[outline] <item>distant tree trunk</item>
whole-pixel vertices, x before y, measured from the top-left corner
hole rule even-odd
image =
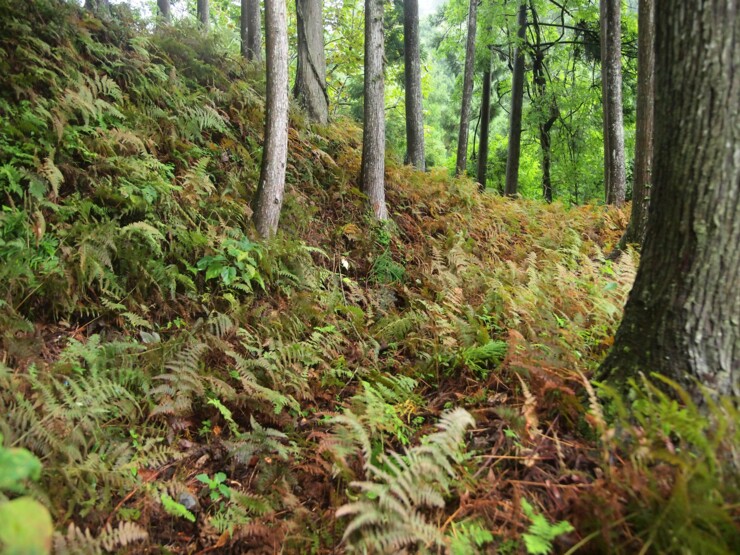
[[[466,48],[460,122],[457,150],[456,169],[456,175],[461,175],[466,171],[467,163],[467,152],[470,114],[472,99],[473,88],[475,47],[477,24],[477,6],[478,0],[470,0],[469,9]]]
[[[208,30],[209,26],[209,0],[197,0],[197,17],[204,30]]]
[[[516,196],[518,189],[518,178],[521,143],[521,126],[524,90],[524,55],[527,21],[527,5],[523,1],[519,8],[518,17],[517,46],[515,53],[512,82],[509,140],[506,172],[505,195],[510,196]]]
[[[655,9],[654,0],[640,0],[638,11],[638,64],[635,164],[631,217],[630,223],[620,244],[621,249],[630,243],[640,245],[644,244],[650,202],[652,178],[654,121],[655,55]]]
[[[384,175],[385,167],[385,125],[384,102],[384,75],[383,71],[384,49],[383,23],[384,15],[383,0],[366,0],[365,5],[364,99],[364,118],[361,180],[363,191],[368,197],[375,217],[380,221],[388,218],[385,200]]]
[[[418,0],[404,0],[404,60],[405,90],[406,125],[407,151],[408,161],[421,171],[425,171],[424,135],[422,101],[420,56],[419,29]]]
[[[288,138],[288,113],[289,105],[287,16],[285,0],[265,0],[265,18],[267,61],[265,137],[260,177],[254,208],[254,220],[257,230],[261,236],[266,238],[274,235],[277,230],[284,193]]]
[[[661,0],[656,6],[656,19],[655,140],[653,192],[641,262],[612,351],[600,369],[600,376],[619,385],[640,373],[654,371],[679,382],[697,396],[694,379],[720,394],[740,395],[740,212],[740,24],[736,2],[729,0]]]
[[[298,54],[294,95],[306,110],[309,117],[312,121],[323,124],[328,123],[328,97],[326,83],[326,67],[324,45],[322,11],[322,0],[296,0],[298,39]]]
[[[249,43],[249,29],[248,20],[250,0],[241,0],[240,13],[240,50],[241,54],[245,59],[249,59],[248,51]]]
[[[171,19],[170,0],[157,0],[158,9],[160,16],[165,23],[170,23]]]
[[[260,0],[250,0],[248,7],[248,60],[256,62],[262,62],[262,48],[261,21]]]
[[[486,190],[487,174],[488,151],[490,116],[491,90],[491,78],[490,65],[491,61],[489,59],[488,66],[488,70],[483,73],[483,83],[481,103],[481,124],[477,171],[477,178],[481,192]]]
[[[101,15],[110,15],[110,5],[109,0],[85,0],[85,8],[90,11],[92,11]]]
[[[621,0],[600,0],[601,47],[602,93],[604,132],[604,166],[606,203],[620,206],[624,203],[626,176],[622,106],[621,36]]]

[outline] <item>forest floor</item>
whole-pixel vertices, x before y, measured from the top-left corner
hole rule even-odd
[[[6,447],[29,448],[43,463],[41,480],[23,486],[50,509],[57,531],[54,542],[58,552],[205,553],[333,553],[364,546],[371,550],[469,553],[630,552],[647,542],[644,529],[633,523],[655,517],[645,500],[666,483],[650,484],[633,454],[653,441],[605,411],[588,381],[611,342],[637,266],[634,253],[607,261],[626,224],[626,211],[593,206],[572,207],[480,194],[473,183],[438,170],[420,174],[389,159],[387,173],[388,225],[373,223],[358,190],[361,130],[345,120],[322,128],[306,125],[299,111],[291,114],[288,187],[279,236],[268,244],[256,240],[248,220],[259,167],[264,84],[260,69],[228,56],[219,41],[183,27],[152,34],[131,21],[104,24],[73,7],[46,0],[0,4],[0,186],[5,202],[0,220],[0,430]]]

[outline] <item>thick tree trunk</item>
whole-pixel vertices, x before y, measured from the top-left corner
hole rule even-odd
[[[378,220],[384,220],[388,217],[385,199],[384,177],[385,165],[384,75],[383,71],[384,49],[383,23],[384,13],[383,0],[366,0],[365,5],[364,117],[362,161],[362,191],[368,196],[373,213]]]
[[[490,114],[491,92],[491,83],[490,60],[489,61],[489,67],[488,71],[484,72],[481,104],[481,124],[477,171],[477,179],[481,191],[485,191],[487,182],[488,143],[489,139]]]
[[[157,0],[158,11],[160,16],[165,23],[170,23],[171,19],[170,0]]]
[[[257,230],[261,236],[266,238],[274,235],[277,230],[284,193],[288,140],[288,113],[289,105],[287,16],[285,0],[265,0],[265,11],[267,62],[266,92],[267,96],[264,147],[259,184],[254,205],[254,220]]]
[[[258,62],[262,62],[262,48],[260,0],[247,0],[247,44],[246,55],[248,60]]]
[[[418,0],[404,0],[404,63],[407,153],[408,161],[421,171],[425,171],[424,135],[422,101],[419,29]]]
[[[527,21],[527,6],[523,1],[519,8],[518,16],[517,47],[515,51],[515,56],[512,81],[510,123],[508,151],[506,171],[505,192],[506,196],[515,196],[518,191],[518,178],[521,143],[521,125],[523,105],[525,68],[524,63],[524,55]]]
[[[328,123],[328,97],[326,85],[326,67],[324,45],[322,11],[322,0],[296,0],[298,40],[298,54],[294,95],[305,109],[310,119],[315,122],[324,124]]]
[[[601,45],[602,95],[604,130],[604,156],[605,198],[607,203],[620,206],[624,203],[626,176],[622,106],[621,36],[621,2],[617,0],[600,0]]]
[[[197,0],[197,18],[204,30],[208,30],[210,17],[209,14],[209,0]]]
[[[654,122],[655,35],[655,9],[654,0],[640,0],[638,11],[638,65],[635,164],[631,217],[630,223],[620,244],[622,248],[630,243],[642,245],[645,239],[651,192],[652,177]]]
[[[656,5],[656,22],[655,141],[653,191],[641,264],[611,353],[601,368],[601,377],[619,384],[641,372],[654,371],[673,379],[695,392],[694,379],[718,393],[740,395],[740,44],[740,15],[734,0],[659,0]]]
[[[460,123],[457,149],[456,168],[456,176],[465,173],[467,165],[467,152],[469,129],[469,123],[473,89],[474,67],[475,47],[477,24],[477,6],[478,0],[470,0],[469,8],[465,62],[464,71]]]

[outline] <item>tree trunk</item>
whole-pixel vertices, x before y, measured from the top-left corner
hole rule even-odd
[[[630,223],[620,244],[622,248],[630,243],[642,245],[645,239],[651,192],[653,155],[655,64],[655,9],[654,0],[640,0],[638,12],[638,62],[635,166],[631,218]]]
[[[544,199],[550,204],[553,200],[553,192],[551,174],[551,140],[550,131],[558,116],[557,105],[553,99],[547,99],[546,80],[544,68],[544,52],[538,48],[534,53],[533,68],[533,82],[537,100],[541,113],[538,125],[539,131],[539,139],[542,157],[542,187]]]
[[[311,121],[323,124],[328,123],[328,96],[326,84],[326,67],[324,47],[322,12],[322,0],[296,0],[298,40],[298,54],[294,95],[305,109]]]
[[[661,0],[656,6],[656,23],[655,140],[653,192],[642,259],[612,351],[600,370],[601,377],[620,384],[641,372],[655,371],[677,381],[696,394],[695,380],[719,394],[740,395],[740,219],[740,33],[740,18],[734,0]]]
[[[470,114],[473,88],[473,78],[476,34],[477,26],[477,6],[478,0],[470,0],[469,8],[467,37],[462,96],[461,111],[456,163],[456,175],[461,175],[466,171],[467,163],[467,152]]]
[[[157,0],[157,4],[160,16],[165,23],[170,23],[171,19],[170,0]]]
[[[249,35],[248,17],[250,0],[241,0],[240,11],[240,53],[245,59],[249,59],[248,53]]]
[[[419,29],[418,0],[404,0],[404,61],[405,91],[406,125],[407,151],[408,161],[421,171],[425,171],[424,135],[422,101],[420,56]]]
[[[260,178],[254,206],[254,220],[257,230],[262,237],[271,237],[277,230],[284,193],[288,140],[288,111],[289,107],[287,14],[285,0],[266,0],[265,9],[267,63],[265,136]]]
[[[604,160],[605,196],[607,204],[623,205],[625,198],[625,188],[626,176],[622,106],[621,36],[621,2],[617,0],[600,0],[602,96],[604,131]]]
[[[246,2],[246,17],[246,21],[241,24],[246,25],[246,56],[249,61],[262,62],[261,27],[260,0],[242,0],[242,7],[243,11]]]
[[[364,115],[362,165],[362,191],[368,196],[373,213],[378,220],[384,220],[388,217],[384,191],[385,151],[384,76],[383,70],[384,50],[383,21],[384,17],[383,0],[365,0],[364,101]]]
[[[491,92],[491,78],[490,65],[491,61],[489,59],[489,69],[483,74],[483,83],[481,105],[481,124],[477,171],[477,178],[480,190],[485,192],[487,181],[487,170],[490,114]]]
[[[519,8],[518,17],[517,46],[515,53],[512,82],[509,141],[506,171],[505,194],[509,196],[516,196],[518,189],[518,178],[521,143],[521,125],[523,105],[524,81],[524,55],[527,21],[527,10],[526,3],[522,2]]]
[[[209,0],[197,0],[197,18],[204,30],[208,30],[209,26]]]

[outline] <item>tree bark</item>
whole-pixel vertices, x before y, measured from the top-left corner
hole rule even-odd
[[[374,216],[379,220],[385,220],[388,216],[385,200],[384,175],[385,167],[385,125],[384,102],[384,75],[383,71],[384,49],[383,23],[384,13],[383,0],[366,0],[365,5],[364,100],[364,118],[361,180],[363,191],[368,197]]]
[[[621,249],[630,243],[640,245],[644,244],[651,193],[654,131],[655,43],[655,9],[654,0],[640,0],[638,11],[638,62],[635,165],[631,217],[629,225],[620,244]]]
[[[477,6],[478,0],[470,0],[469,9],[466,48],[460,122],[457,150],[456,167],[456,175],[461,175],[466,171],[467,165],[467,152],[470,114],[472,99],[473,88],[475,47],[477,24]]]
[[[653,189],[642,259],[612,351],[600,369],[600,376],[618,384],[643,372],[655,371],[682,384],[697,397],[694,380],[720,394],[740,395],[740,208],[740,32],[740,17],[735,0],[659,0],[656,5],[656,23],[655,140]]]
[[[254,222],[258,232],[264,239],[273,236],[277,230],[284,193],[288,140],[288,113],[289,105],[287,14],[285,0],[265,0],[265,9],[267,63],[265,136],[260,178],[254,206]]]
[[[240,7],[240,53],[245,59],[249,59],[248,54],[249,34],[248,17],[250,0],[241,0]]]
[[[485,192],[487,181],[487,173],[488,151],[490,116],[491,92],[491,78],[490,65],[491,61],[489,60],[488,70],[484,72],[481,105],[481,124],[477,171],[477,178],[480,190]]]
[[[157,4],[160,16],[165,23],[170,23],[171,19],[170,0],[157,0]]]
[[[407,153],[408,161],[421,171],[425,170],[424,135],[422,102],[419,27],[418,0],[404,0],[404,61],[405,91]]]
[[[607,204],[623,205],[625,198],[625,188],[626,176],[622,106],[621,36],[621,0],[600,0],[601,52],[603,121],[604,133],[604,159],[605,197]]]
[[[515,53],[512,82],[509,140],[506,171],[505,196],[516,196],[518,189],[518,179],[521,145],[521,125],[523,105],[524,81],[524,55],[527,21],[527,9],[526,2],[521,2],[518,14],[517,46]]]
[[[243,11],[246,2],[246,17],[246,21],[242,24],[246,25],[246,56],[249,61],[262,62],[262,50],[260,0],[242,0],[242,7]]]
[[[209,26],[209,0],[197,0],[197,18],[204,30],[208,30]]]
[[[328,123],[328,96],[326,82],[326,65],[324,47],[322,12],[322,0],[296,0],[298,40],[298,51],[296,77],[294,88],[294,95],[305,109],[311,121],[323,124]]]

